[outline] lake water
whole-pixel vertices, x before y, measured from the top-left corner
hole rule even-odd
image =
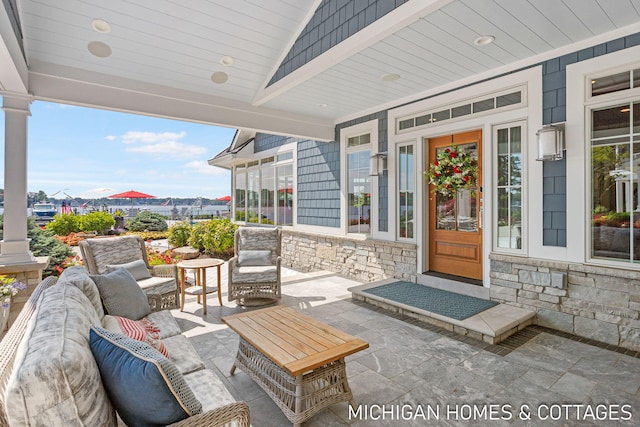
[[[154,205],[132,205],[134,207],[122,205],[108,205],[100,207],[100,210],[104,210],[113,213],[120,209],[126,216],[135,216],[136,213],[143,211],[157,212],[168,217],[185,217],[202,215],[229,216],[229,210],[227,204],[223,205],[209,205],[198,207],[193,207],[189,205],[164,206]],[[84,208],[72,207],[75,213],[80,214],[85,214],[91,212],[92,208]],[[27,215],[31,217],[31,208],[27,208]],[[0,214],[3,214],[3,208],[0,208]],[[58,207],[58,213],[62,210]]]

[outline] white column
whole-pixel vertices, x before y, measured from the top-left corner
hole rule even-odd
[[[29,106],[32,100],[31,96],[4,92],[2,108],[5,114],[5,141],[4,148],[5,152],[4,167],[4,216],[3,239],[0,243],[0,265],[22,264],[35,262],[35,258],[29,250],[29,243],[27,237],[27,119],[30,114]]]

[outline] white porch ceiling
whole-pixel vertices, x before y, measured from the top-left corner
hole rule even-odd
[[[24,38],[25,55],[29,71],[29,91],[38,98],[211,123],[275,133],[331,139],[334,124],[351,117],[472,80],[545,59],[562,52],[640,31],[640,0],[411,0],[270,87],[264,88],[321,0],[80,0],[17,0]],[[100,59],[89,53],[86,46],[92,41],[106,42],[112,49],[112,56]],[[111,25],[111,31],[105,35],[92,30],[92,19],[103,19]],[[472,41],[482,35],[495,35],[495,43],[476,47]],[[217,71],[226,72],[230,77],[225,84],[213,84],[211,74]],[[382,82],[381,74],[399,73],[399,81]],[[235,58],[232,66],[223,66],[220,61],[225,54]],[[7,87],[7,80],[0,71],[0,85]]]

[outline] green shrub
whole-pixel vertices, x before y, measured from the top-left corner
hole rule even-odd
[[[139,235],[144,241],[155,240],[165,239],[169,236],[167,231],[144,231],[142,232],[128,232],[125,234],[130,235]]]
[[[71,247],[65,244],[54,237],[54,232],[47,229],[43,229],[36,225],[34,218],[29,217],[27,221],[27,236],[29,239],[29,249],[36,257],[45,256],[50,256],[50,261],[47,267],[43,272],[43,277],[47,277],[53,275],[58,275],[63,269],[63,264],[68,257],[75,255],[75,253]],[[0,214],[0,230],[3,230],[3,216]],[[0,239],[3,237],[0,232]]]
[[[176,247],[182,247],[188,245],[188,240],[190,236],[192,231],[192,227],[189,223],[185,221],[181,221],[176,223],[169,227],[168,242],[171,246]]]
[[[57,214],[54,216],[54,220],[46,225],[46,229],[49,230],[55,234],[61,236],[65,236],[73,232],[77,232],[81,231],[81,224],[80,216],[73,214]]]
[[[95,211],[79,217],[80,231],[85,232],[92,232],[94,231],[100,234],[105,234],[117,223],[111,214],[107,212]]]
[[[126,227],[130,231],[166,231],[168,227],[165,217],[163,215],[153,212],[145,211],[139,213],[136,217],[128,221]]]
[[[208,254],[216,256],[226,256],[233,252],[234,237],[234,233],[238,226],[227,219],[216,219],[198,223],[193,226],[188,242],[189,246],[196,248]]]

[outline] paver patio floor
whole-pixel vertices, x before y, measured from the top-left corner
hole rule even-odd
[[[360,412],[350,413],[347,403],[339,403],[321,412],[302,425],[307,426],[412,426],[423,425],[448,426],[581,426],[640,425],[640,359],[563,337],[542,328],[532,327],[516,341],[517,346],[497,353],[483,343],[459,338],[452,334],[417,322],[391,316],[377,309],[352,301],[348,288],[359,283],[328,272],[300,273],[284,269],[281,302],[369,342],[370,348],[347,358],[347,372],[356,403],[360,405]],[[278,407],[247,375],[238,370],[234,376],[228,375],[238,346],[238,337],[220,320],[224,316],[248,310],[226,300],[226,264],[223,268],[223,307],[218,307],[217,298],[209,298],[208,314],[203,319],[201,308],[192,297],[187,299],[184,312],[175,311],[176,316],[207,366],[220,376],[236,399],[246,401],[250,405],[252,426],[260,427],[291,425]],[[216,279],[212,270],[208,275],[210,286]]]

